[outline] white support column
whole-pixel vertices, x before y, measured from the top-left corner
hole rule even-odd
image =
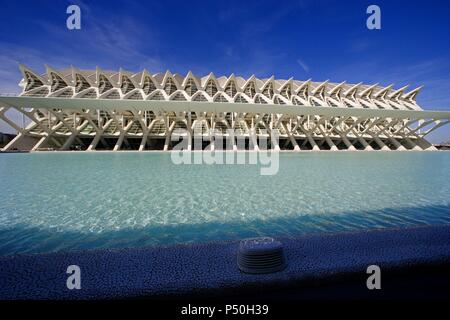
[[[299,128],[304,132],[306,137],[310,144],[312,148],[312,151],[320,151],[320,148],[312,137],[311,134],[316,128],[317,124],[316,124],[312,127],[310,122],[311,122],[310,116],[308,116],[307,119],[306,126],[309,128],[305,128],[304,124],[298,125],[298,129]],[[313,121],[317,120],[316,119],[314,116]],[[319,122],[321,121],[319,118]]]
[[[372,151],[374,150],[366,140],[360,136],[359,135],[358,139],[363,145],[364,146],[364,150],[367,151]]]
[[[62,144],[52,135],[50,138],[54,143],[57,147],[61,148],[62,146]]]
[[[380,130],[378,133],[378,135],[384,134],[393,145],[394,145],[395,149],[401,151],[402,151],[407,149],[403,146],[393,137],[391,132],[387,131],[386,127],[388,126],[391,127],[397,124],[397,123],[401,121],[398,119],[393,119],[395,120],[391,120],[388,124],[383,127],[378,126],[378,127]]]
[[[320,151],[320,149],[316,142],[315,141],[312,137],[310,133],[306,133],[306,136],[308,140],[312,147],[312,151]]]
[[[365,151],[373,151],[373,148],[368,144],[366,140],[359,135],[356,131],[357,130],[353,130],[354,133],[358,140],[363,146]]]
[[[214,151],[215,149],[215,138],[213,132],[214,134],[214,129],[210,129],[209,131],[210,147],[210,151]]]
[[[381,150],[386,151],[391,151],[391,149],[384,143],[382,141],[378,136],[374,135],[372,136],[375,141],[380,147]]]
[[[287,134],[294,148],[294,151],[300,151],[300,147],[299,147],[297,142],[293,136],[291,130],[287,130],[286,126],[281,122],[280,125],[283,127]],[[278,143],[277,145],[277,149],[274,150],[280,150]],[[273,129],[276,130],[278,129]]]
[[[70,128],[72,133],[68,138],[64,144],[59,150],[67,150],[73,142],[77,139],[80,141],[81,141],[78,136],[79,134],[89,123],[86,119],[82,124],[75,128]],[[75,126],[75,122],[74,120],[74,124]]]
[[[132,112],[134,116],[134,120],[137,120],[142,130],[142,137],[138,151],[142,151],[146,148],[145,147],[147,141],[148,133],[148,129],[146,125],[147,121],[147,115],[146,111],[137,111],[139,112],[132,111]]]
[[[404,128],[410,131],[405,130],[402,132],[397,131],[408,143],[413,149],[414,150],[420,150],[433,151],[437,150],[434,146],[423,138],[423,137],[424,136],[417,133],[415,133],[421,131],[419,130],[412,130],[408,128],[410,127],[406,127]],[[438,122],[436,126],[438,126],[442,124],[444,122]],[[430,121],[427,123],[431,123],[434,121]],[[414,140],[411,139],[414,138]]]
[[[171,135],[170,134],[166,136],[164,145],[164,149],[162,150],[167,151],[168,151],[170,141],[171,137]]]
[[[338,151],[338,150],[337,146],[336,146],[328,135],[324,133],[324,136],[325,140],[330,147],[330,151]]]
[[[329,146],[330,147],[330,151],[338,151],[338,149],[336,145],[333,142],[326,131],[323,125],[321,124],[318,126],[325,140]]]
[[[113,151],[119,151],[123,142],[125,135],[125,130],[123,129],[121,129],[121,132],[117,141],[113,149]]]
[[[18,125],[7,117],[5,115],[6,111],[10,109],[11,107],[1,104],[0,113],[0,119],[2,120],[14,129],[18,134],[6,145],[0,150],[5,151],[14,149],[23,139],[27,137],[27,133],[32,129],[39,125],[40,125],[38,120],[33,118],[29,118],[33,121],[26,127],[28,128],[23,128]],[[22,117],[25,116],[29,117],[28,112],[21,108],[16,108],[12,108],[17,111],[22,114]],[[47,130],[49,129],[44,129]]]
[[[431,143],[424,139],[419,136],[416,135],[416,139],[413,141],[416,141],[416,143],[422,150],[427,151],[435,151],[438,149],[431,144]]]
[[[55,144],[59,145],[59,143],[56,143],[53,134],[55,132],[63,126],[63,124],[64,123],[60,122],[54,126],[46,132],[45,136],[42,137],[35,145],[34,147],[30,150],[35,151],[39,148],[46,142],[50,139],[52,139],[55,143]]]
[[[237,146],[235,132],[233,129],[232,131],[230,131],[229,139],[231,139],[232,145],[232,149],[233,151],[237,151]]]
[[[411,150],[420,151],[424,150],[410,139],[406,137],[405,136],[405,141],[408,143],[411,148]]]
[[[276,137],[279,137],[279,134],[278,129],[274,128],[276,129],[272,129],[270,133],[270,136],[272,147],[273,145],[272,149],[276,151],[280,151],[279,140],[274,138],[274,134],[278,136]],[[294,141],[295,143],[295,140]],[[298,148],[298,145],[297,146]]]
[[[255,129],[252,127],[249,131],[249,138],[252,143],[254,147],[253,148],[254,151],[258,151],[259,149],[259,148],[256,135]]]
[[[13,149],[17,144],[18,143],[25,137],[25,134],[23,133],[19,133],[7,144],[0,150],[5,151],[7,151]]]
[[[30,150],[35,151],[39,148],[47,141],[48,141],[48,140],[50,136],[48,135],[43,137],[33,146],[34,147]]]
[[[192,132],[191,130],[187,130],[189,131],[188,142],[187,150],[190,151],[192,151],[192,141],[193,137]]]
[[[173,129],[175,125],[175,121],[173,121],[171,125],[170,123],[170,126],[166,127],[166,130],[167,134],[165,140],[164,147],[164,151],[168,151],[170,140],[171,142],[171,137]],[[167,121],[169,121],[168,119]]]
[[[67,150],[73,142],[75,139],[78,133],[74,132],[76,133],[73,133],[68,137],[66,141],[63,145],[59,150],[64,151],[62,150]]]
[[[349,132],[353,132],[353,133],[357,139],[362,145],[363,146],[365,151],[373,151],[373,149],[361,135],[361,124],[362,122],[368,120],[364,118],[360,118],[356,120],[355,120],[351,126],[346,130],[345,135],[349,133]]]
[[[94,151],[97,145],[102,137],[102,133],[98,131],[94,137],[94,138],[89,146],[88,145],[87,151]],[[115,149],[114,151],[116,151]]]
[[[212,112],[209,121],[210,121],[210,125],[208,127],[208,121],[205,122],[207,122],[209,139],[210,144],[209,145],[210,151],[214,151],[215,149],[215,137],[214,139],[215,127],[216,123],[215,122],[215,116],[214,112]]]
[[[133,121],[130,121],[126,126],[125,128],[120,128],[120,130],[121,132],[117,142],[116,143],[114,147],[113,151],[119,151],[121,147],[124,140],[125,136],[127,132],[131,127],[133,125]],[[122,127],[124,123],[122,121]],[[119,124],[118,121],[117,123]]]
[[[394,138],[392,136],[388,136],[389,141],[395,146],[396,150],[401,151],[406,150],[406,148]]]
[[[344,143],[347,147],[347,150],[350,151],[356,151],[356,149],[351,143],[345,135],[341,134],[341,138]]]
[[[147,131],[143,133],[143,136],[139,147],[139,151],[143,151],[145,148],[147,141],[148,135],[148,131]]]
[[[228,137],[225,137],[225,147],[226,151],[230,151],[230,146],[231,148],[231,150],[236,151],[237,149],[236,142],[235,131],[231,128],[227,128]]]
[[[113,149],[113,151],[119,151],[124,139],[125,133],[126,132],[122,131]]]

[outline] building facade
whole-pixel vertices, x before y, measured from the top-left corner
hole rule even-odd
[[[203,77],[197,77],[190,72],[184,76],[169,72],[153,74],[145,70],[136,74],[125,71],[81,70],[73,68],[58,71],[48,66],[45,75],[40,75],[25,66],[19,65],[24,79],[19,84],[23,90],[19,96],[0,96],[0,118],[17,131],[17,136],[1,150],[90,150],[171,150],[181,137],[188,138],[187,149],[238,149],[256,150],[263,148],[300,151],[307,150],[436,150],[426,139],[427,134],[450,122],[450,112],[423,110],[415,101],[421,87],[407,92],[405,87],[395,89],[391,86],[385,87],[374,85],[289,80],[259,79],[253,76],[247,79],[233,75],[217,77],[212,73]],[[22,124],[12,120],[11,112],[19,112],[23,118]],[[267,138],[267,146],[258,142]]]

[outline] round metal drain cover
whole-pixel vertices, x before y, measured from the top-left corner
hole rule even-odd
[[[237,262],[240,270],[246,273],[259,274],[276,272],[286,268],[286,260],[283,248],[282,243],[270,237],[260,237],[258,238],[253,238],[242,240],[239,246],[237,258]]]

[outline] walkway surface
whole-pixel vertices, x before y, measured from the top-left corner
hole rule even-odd
[[[373,231],[369,232],[307,236],[295,238],[280,238],[286,249],[288,265],[285,270],[273,274],[259,275],[242,274],[236,266],[236,253],[238,245],[236,241],[228,242],[112,250],[94,250],[0,257],[0,299],[65,299],[154,297],[159,296],[190,294],[252,288],[289,285],[322,279],[333,279],[354,274],[366,274],[367,265],[378,264],[382,270],[413,267],[411,266],[450,263],[450,226],[437,226],[406,229]],[[66,270],[69,265],[78,265],[81,270],[81,290],[69,290],[66,286],[67,275]]]

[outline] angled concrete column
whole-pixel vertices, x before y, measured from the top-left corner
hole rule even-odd
[[[308,132],[306,135],[308,140],[312,147],[312,151],[320,151],[320,149],[316,142],[315,141]]]
[[[278,151],[280,151],[280,147],[278,141],[274,140],[272,141],[273,149],[273,150]]]
[[[94,137],[94,138],[89,146],[88,145],[87,151],[91,151],[95,150],[96,147],[102,136],[100,133],[97,133]],[[117,151],[116,149],[115,151]],[[120,149],[120,146],[119,147]]]
[[[139,151],[143,151],[145,148],[148,136],[148,132],[144,132],[139,148]]]
[[[170,141],[171,137],[171,134],[170,134],[166,135],[164,146],[164,150],[163,148],[164,151],[168,151]]]
[[[235,136],[233,134],[232,139],[232,149],[233,151],[237,151],[238,150]]]
[[[424,139],[418,136],[417,136],[416,140],[416,144],[423,150],[428,151],[433,151],[438,150],[433,145]]]
[[[333,142],[329,136],[325,136],[325,139],[327,143],[330,147],[330,150],[333,151],[337,151],[338,149],[337,147]]]
[[[113,151],[119,151],[121,146],[123,142],[125,133],[123,132],[122,132],[119,137],[113,149]]]
[[[173,121],[171,125],[167,126],[166,125],[166,130],[167,134],[165,139],[164,148],[163,150],[166,151],[168,151],[170,142],[171,140],[171,136],[175,125],[175,121]]]
[[[421,151],[423,150],[420,146],[415,143],[410,139],[405,137],[405,140],[411,148],[411,150]]]
[[[373,151],[373,148],[369,145],[365,139],[360,136],[357,137],[357,138],[359,142],[363,145],[364,149],[364,150],[369,151]]]
[[[321,133],[324,138],[326,143],[329,145],[330,149],[330,151],[337,151],[338,149],[336,145],[334,143],[329,136],[329,134],[325,128],[324,125],[320,124],[319,123],[318,127]]]
[[[298,144],[295,139],[292,135],[291,131],[289,129],[288,131],[286,127],[282,122],[281,125],[283,127],[287,134],[294,148],[294,151],[300,151],[300,146],[299,148]],[[280,150],[278,145],[278,149],[276,150]]]
[[[190,151],[192,150],[192,138],[193,140],[192,135],[192,134],[193,133],[189,132],[188,143],[187,150]]]
[[[406,150],[406,148],[402,145],[394,138],[389,136],[388,138],[391,143],[395,146],[396,150],[403,151],[401,150]]]
[[[57,147],[61,148],[62,146],[62,144],[54,137],[52,135],[50,139],[54,142],[54,143]]]
[[[80,133],[89,123],[88,121],[84,121],[82,124],[74,129],[71,129],[72,133],[66,141],[61,147],[59,150],[67,150],[73,144],[75,140],[77,140],[79,144],[85,146],[85,145],[78,136]]]
[[[39,148],[47,141],[48,141],[48,140],[50,136],[48,135],[43,137],[33,146],[34,147],[30,150],[35,151]]]
[[[22,133],[20,133],[15,137],[5,146],[0,150],[4,151],[7,151],[12,149],[26,136]]]
[[[386,151],[391,151],[391,150],[387,145],[383,143],[381,139],[377,136],[373,136],[373,138],[378,145],[379,145],[381,150]]]
[[[115,145],[113,151],[119,151],[124,141],[125,136],[127,132],[131,127],[133,123],[133,121],[131,121],[124,127],[126,128],[122,128],[118,140]],[[116,121],[116,123],[120,123],[118,122]],[[99,132],[99,130],[96,131]],[[123,126],[123,123],[122,124]]]
[[[59,150],[67,150],[74,141],[78,133],[79,132],[73,132],[67,139],[65,143],[63,145]]]
[[[341,134],[341,138],[344,143],[347,147],[347,150],[350,151],[355,151],[356,149],[351,143],[346,136],[342,135]]]
[[[253,145],[253,149],[254,151],[258,151],[259,149],[258,145],[257,140],[256,134],[253,128],[251,130],[250,128],[249,134],[249,138]]]
[[[270,134],[270,138],[272,146],[272,149],[278,151],[280,150],[279,141],[279,140],[275,138],[275,136],[279,137],[278,131],[277,129],[273,129]],[[289,132],[288,135],[289,137]],[[294,141],[295,143],[295,140]]]

